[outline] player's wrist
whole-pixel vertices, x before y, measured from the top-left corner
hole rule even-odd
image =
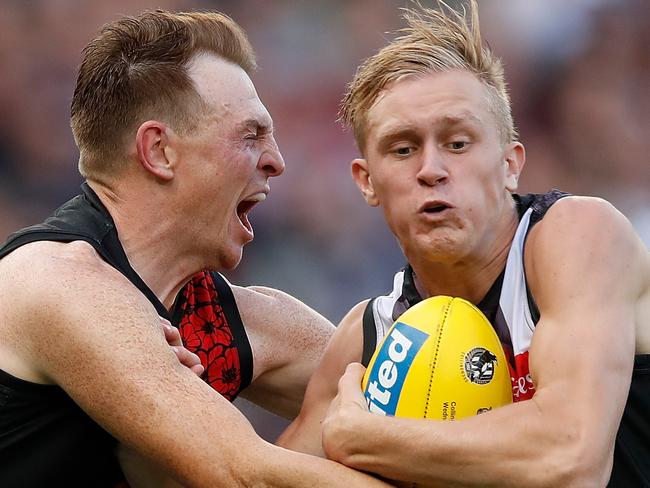
[[[368,410],[355,403],[350,403],[338,409],[334,415],[328,416],[323,423],[322,443],[324,453],[328,458],[349,466],[353,466],[354,459],[365,448],[364,439],[373,435],[373,429],[372,415]]]

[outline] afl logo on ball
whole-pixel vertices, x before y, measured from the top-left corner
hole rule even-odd
[[[464,369],[467,379],[473,383],[478,384],[487,384],[492,380],[497,362],[496,356],[488,350],[480,347],[477,347],[470,350],[464,357]]]

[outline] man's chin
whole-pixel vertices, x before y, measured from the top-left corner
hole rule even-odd
[[[465,246],[461,235],[455,232],[448,231],[432,233],[418,235],[410,240],[407,248],[401,247],[406,255],[413,254],[417,256],[422,256],[437,257],[441,259],[446,259],[463,254]]]
[[[242,259],[243,253],[243,246],[239,246],[235,249],[233,245],[233,248],[224,253],[221,257],[220,262],[220,268],[226,270],[232,270],[236,268],[240,263]]]

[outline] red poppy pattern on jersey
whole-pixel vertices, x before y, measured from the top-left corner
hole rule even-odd
[[[209,272],[202,272],[192,277],[182,290],[179,304],[182,314],[178,326],[183,343],[187,349],[199,356],[205,369],[202,378],[214,389],[231,402],[238,394],[241,384],[241,379],[239,357],[237,346],[220,302],[214,282]]]

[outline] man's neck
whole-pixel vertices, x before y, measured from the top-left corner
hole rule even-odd
[[[166,218],[154,198],[123,198],[105,186],[88,182],[110,214],[116,227],[120,242],[131,266],[167,309],[170,309],[178,292],[193,274],[204,269],[197,256],[185,252],[183,244],[179,239],[179,227],[173,218]]]

